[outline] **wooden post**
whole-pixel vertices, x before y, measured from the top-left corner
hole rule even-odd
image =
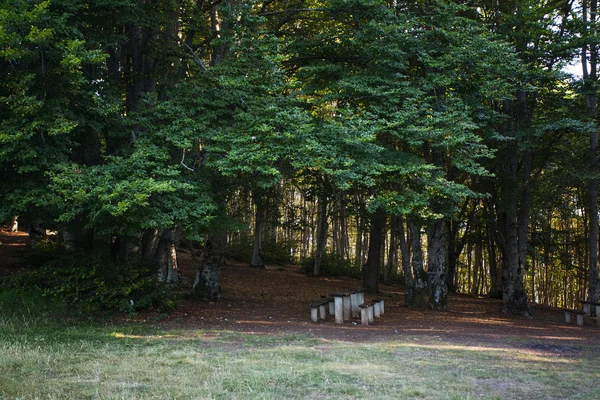
[[[323,303],[323,305],[319,306],[319,316],[321,319],[322,320],[326,320],[326,307]]]
[[[368,321],[369,323],[373,323],[374,321],[373,307],[372,305],[368,305]]]
[[[311,309],[311,318],[312,322],[318,322],[318,309],[314,307],[312,308]]]
[[[340,324],[344,323],[343,312],[343,301],[341,296],[337,295],[334,297],[335,307],[334,313],[335,317],[335,323]]]
[[[346,292],[343,297],[343,320],[346,321],[350,321],[351,319],[351,300],[350,296]]]
[[[577,313],[577,325],[579,326],[583,326],[584,324],[584,314],[579,313],[578,315]]]
[[[591,317],[591,307],[590,303],[586,302],[583,302],[583,309],[585,316],[589,317],[590,315]]]
[[[374,317],[379,318],[381,317],[380,306],[380,302],[376,301],[374,302],[373,303]]]
[[[352,318],[357,318],[359,315],[359,308],[358,297],[358,293],[354,292],[353,291],[350,295],[351,307],[351,312]]]
[[[380,300],[380,314],[383,315],[384,315],[384,300]]]
[[[369,307],[363,304],[360,306],[361,318],[361,324],[367,326],[368,326],[369,322],[368,313],[368,309]]]
[[[584,314],[583,318],[586,324],[589,324],[591,316],[591,303],[589,302],[582,302],[583,306],[583,310]]]
[[[571,322],[571,311],[569,310],[565,310],[565,322],[568,324],[572,323]]]

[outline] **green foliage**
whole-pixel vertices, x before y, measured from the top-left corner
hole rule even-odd
[[[322,255],[320,274],[323,276],[342,276],[361,277],[362,272],[360,267],[356,265],[350,260],[345,259],[343,256],[333,253],[328,252]],[[306,273],[312,275],[315,261],[314,256],[311,256],[301,262],[301,268]]]
[[[140,310],[155,308],[168,310],[174,307],[174,297],[169,288],[156,282],[154,268],[144,263],[132,261],[125,263],[118,263],[101,254],[63,254],[62,256],[47,262],[39,268],[27,268],[15,275],[3,279],[0,283],[0,290],[16,293],[22,292],[31,297],[41,296],[49,302],[60,306],[66,304],[81,314],[110,311],[133,312]]]

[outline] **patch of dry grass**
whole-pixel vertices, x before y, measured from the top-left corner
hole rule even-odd
[[[434,337],[398,337],[391,341],[370,344],[328,341],[300,335],[275,337],[226,332],[187,331],[167,332],[136,326],[118,329],[24,323],[18,319],[0,319],[0,398],[72,398],[143,399],[147,398],[266,399],[329,398],[400,399],[407,398],[430,399],[596,399],[600,398],[599,353],[582,349],[566,354],[521,351],[517,348],[496,348],[448,343]]]

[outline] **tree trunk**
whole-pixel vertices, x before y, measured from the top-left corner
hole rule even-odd
[[[18,216],[14,215],[12,218],[10,226],[10,231],[13,232],[18,232],[19,228],[18,220]]]
[[[28,231],[31,245],[36,245],[39,241],[44,239],[47,237],[45,228],[41,220],[42,219],[34,218],[29,223],[29,227]]]
[[[428,250],[427,254],[428,262],[428,276],[429,298],[429,306],[434,309],[445,310],[447,307],[447,299],[448,289],[446,279],[446,226],[443,219],[438,219],[430,224],[428,231]]]
[[[424,270],[423,262],[420,226],[411,221],[409,224],[411,244],[412,254],[412,265],[414,281],[414,291],[412,303],[414,307],[423,307],[426,303],[427,274]]]
[[[378,287],[381,265],[381,252],[386,221],[386,215],[385,210],[380,206],[371,217],[371,227],[370,232],[367,262],[363,269],[363,287],[374,293],[378,292]]]
[[[477,237],[475,245],[473,272],[473,285],[471,289],[471,294],[475,295],[479,295],[479,273],[482,272],[482,246],[481,239]]]
[[[324,186],[319,193],[318,206],[319,208],[317,226],[317,239],[315,257],[315,261],[313,271],[313,276],[319,276],[321,272],[321,268],[322,258],[325,253],[328,239],[328,217],[327,213],[328,205],[328,195]],[[326,182],[322,185],[325,186]]]
[[[405,305],[409,307],[415,306],[414,301],[414,281],[413,276],[410,265],[410,256],[408,247],[406,237],[404,226],[404,222],[402,216],[398,216],[398,223],[397,227],[399,240],[399,244],[402,260],[402,266],[405,279]]]
[[[262,258],[262,242],[264,223],[266,219],[267,210],[264,203],[262,198],[258,198],[261,196],[256,196],[255,202],[256,208],[254,231],[254,235],[253,252],[251,261],[250,266],[257,268],[264,268],[264,264]]]
[[[387,264],[384,270],[384,283],[389,284],[392,276],[395,270],[397,270],[398,248],[398,239],[397,241],[398,230],[397,226],[398,224],[399,218],[393,215],[390,220],[390,240],[388,256]]]
[[[590,179],[588,190],[589,194],[589,250],[589,282],[588,301],[593,302],[598,302],[600,286],[598,267],[598,246],[599,232],[598,209],[598,175],[599,171],[598,164],[598,133],[595,129],[590,135],[590,175],[593,179]],[[586,103],[589,115],[596,122],[596,126],[599,126],[597,118],[597,97],[596,93],[597,75],[598,49],[595,44],[589,44],[589,56],[590,70],[587,74],[587,61],[586,49],[584,49],[582,64],[586,66],[583,71],[584,85],[586,89]],[[597,0],[590,0],[590,36],[596,33],[595,25],[597,16]],[[584,10],[584,20],[586,18]]]
[[[194,286],[193,291],[198,296],[212,300],[219,300],[221,297],[221,289],[220,282],[222,265],[224,257],[224,252],[226,241],[226,232],[223,230],[217,230],[207,238],[204,250],[201,275],[198,283]]]
[[[179,275],[176,251],[176,228],[164,230],[158,243],[154,257],[159,267],[158,276],[158,281],[160,282],[175,283],[179,281]]]
[[[161,235],[158,229],[154,229],[144,232],[142,238],[142,248],[141,250],[142,258],[146,260],[152,260],[157,250],[158,244],[159,244]]]
[[[523,276],[524,270],[522,261],[519,257],[519,248],[518,225],[517,221],[516,210],[505,216],[504,227],[504,235],[506,242],[503,251],[504,255],[503,276],[503,286],[502,306],[503,312],[530,315],[531,312],[527,303],[527,297],[524,289],[523,280]]]
[[[358,210],[356,217],[356,226],[357,226],[356,230],[355,253],[355,264],[357,268],[362,268],[362,239],[363,233],[360,214],[360,210]]]
[[[195,279],[193,284],[193,288],[196,288],[201,281],[202,267],[202,249],[195,249],[193,241],[187,240],[182,243],[186,247],[190,253],[194,267],[195,273]]]

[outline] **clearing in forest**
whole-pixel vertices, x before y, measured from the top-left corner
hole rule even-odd
[[[0,309],[0,398],[176,398],[457,398],[569,398],[600,399],[600,329],[594,326],[565,325],[561,310],[536,306],[534,319],[501,314],[498,300],[459,295],[450,295],[449,312],[405,308],[400,285],[381,285],[386,304],[386,316],[367,327],[351,323],[336,325],[331,318],[321,323],[311,323],[309,305],[321,295],[360,286],[360,280],[345,277],[317,278],[306,276],[294,266],[269,266],[263,270],[228,262],[223,269],[223,300],[218,302],[181,300],[177,309],[170,314],[146,313],[116,319],[100,324],[65,324],[50,319],[30,316],[25,309],[20,317],[3,317]],[[18,253],[19,240],[4,234],[0,248],[3,274],[15,269],[13,256]],[[190,261],[185,253],[181,257],[185,285],[191,278]]]

